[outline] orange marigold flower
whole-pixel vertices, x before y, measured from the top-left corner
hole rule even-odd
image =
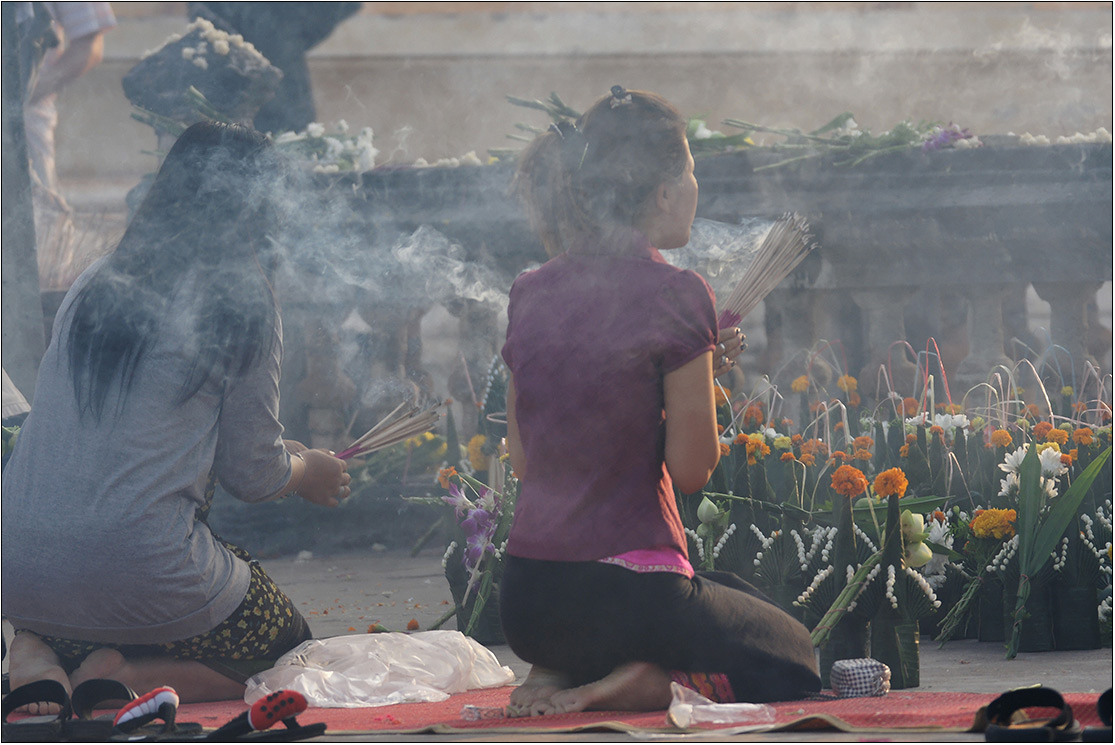
[[[946,516],[944,512],[940,510],[935,510],[932,514],[932,519],[942,524],[946,523]]]
[[[1079,458],[1078,451],[1075,447],[1069,451],[1068,455],[1075,461]]]
[[[730,401],[730,395],[721,385],[714,385],[714,396],[715,406],[719,407],[727,405]]]
[[[991,446],[1004,448],[1012,446],[1013,441],[1011,434],[1006,429],[997,429],[992,432],[990,439]]]
[[[938,425],[932,425],[929,429],[929,434],[934,435],[943,440],[944,436],[944,431],[942,427]]]
[[[952,415],[958,415],[964,413],[964,407],[959,404],[954,403],[946,405],[945,409],[945,413]]]
[[[1101,420],[1105,422],[1112,420],[1112,409],[1110,405],[1104,402],[1100,402],[1100,412]]]
[[[783,452],[781,456],[779,457],[782,462],[795,460],[793,452],[786,451],[788,452]]]
[[[1078,401],[1073,403],[1071,408],[1074,413],[1080,414],[1084,413],[1087,409],[1087,403],[1080,401]]]
[[[438,479],[439,484],[442,488],[447,489],[450,487],[450,479],[458,475],[454,467],[449,467],[439,470]]]
[[[993,537],[996,539],[1011,538],[1015,532],[1013,524],[1017,519],[1017,512],[1012,509],[987,509],[981,511],[977,511],[976,515],[970,523],[970,528],[975,536],[981,538]]]
[[[1066,445],[1070,435],[1065,429],[1055,428],[1050,430],[1045,439],[1050,442],[1054,442],[1059,445]]]
[[[905,440],[907,444],[911,444],[917,441],[917,435],[912,433],[906,435]]]
[[[864,449],[858,449],[854,451],[852,458],[854,460],[870,461],[872,457],[872,453],[868,450]]]
[[[1070,450],[1070,453],[1062,453],[1060,457],[1061,463],[1066,466],[1071,466],[1074,460],[1073,456]]]
[[[803,453],[799,459],[803,464],[807,466],[811,466],[815,465],[815,459],[814,455],[807,453]]]
[[[793,380],[791,384],[791,390],[796,393],[802,393],[808,390],[809,384],[809,380],[807,375],[801,375]]]
[[[832,452],[831,460],[835,462],[839,460],[844,461],[850,460],[850,457],[844,451],[839,450]]]
[[[848,405],[854,407],[858,407],[861,403],[861,397],[857,392],[853,391],[848,393]]]
[[[873,447],[875,443],[872,437],[865,435],[857,436],[853,441],[853,445],[856,450],[863,449],[869,449]]]
[[[411,631],[415,631],[420,628],[419,623],[414,617],[408,621],[406,626],[407,630]]]
[[[1047,421],[1042,421],[1035,424],[1032,431],[1033,436],[1036,441],[1043,441],[1053,428],[1053,425]]]
[[[899,449],[899,456],[904,458],[908,457],[909,453],[910,445],[908,444],[903,444]]]
[[[909,397],[903,398],[903,410],[905,415],[911,417],[917,414],[920,407],[918,402],[915,398]]]
[[[874,482],[874,488],[876,495],[880,498],[888,497],[892,495],[896,495],[900,498],[904,495],[908,486],[908,481],[903,471],[899,468],[892,468],[878,474]]]
[[[863,472],[853,466],[841,465],[832,475],[832,487],[837,493],[849,498],[855,497],[864,492],[868,486],[868,482]]]
[[[730,453],[730,446],[725,443],[719,443],[720,457],[727,457]]]
[[[800,433],[796,433],[791,436],[791,441],[794,445],[802,443],[803,437]]]
[[[837,381],[837,386],[839,389],[848,393],[856,391],[858,386],[858,383],[855,377],[848,375],[841,375]]]
[[[1075,430],[1072,435],[1073,442],[1078,445],[1082,445],[1087,446],[1091,444],[1093,440],[1093,431],[1087,427],[1082,427]]]
[[[809,408],[811,414],[816,414],[820,411],[824,404],[822,401],[817,401],[810,403]]]
[[[764,414],[761,405],[753,403],[746,408],[743,415],[743,422],[744,426],[762,426],[764,419]]]
[[[734,444],[738,445],[745,444],[749,438],[747,434],[740,432],[734,440]]]
[[[1030,404],[1025,406],[1023,411],[1024,415],[1036,419],[1040,418],[1040,410],[1036,404]]]
[[[834,430],[838,431],[843,430],[845,424],[842,421],[838,422],[834,425]]]
[[[749,465],[754,465],[759,457],[764,457],[770,454],[770,449],[762,435],[757,434],[748,438],[746,445]]]

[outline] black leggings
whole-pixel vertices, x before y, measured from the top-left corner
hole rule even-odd
[[[653,662],[668,671],[726,674],[738,701],[755,702],[793,700],[821,689],[811,638],[805,627],[736,575],[723,572],[701,572],[691,579],[670,572],[640,573],[600,562],[550,562],[507,556],[500,591],[500,612],[504,633],[513,652],[528,663],[572,676],[575,686],[598,680],[622,664],[634,661]]]

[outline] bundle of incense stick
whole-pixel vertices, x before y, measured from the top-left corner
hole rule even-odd
[[[735,326],[763,300],[816,246],[812,239],[807,221],[797,213],[788,213],[777,220],[764,239],[757,252],[755,258],[738,284],[722,304],[718,321],[720,329]]]
[[[401,404],[346,449],[336,454],[337,459],[348,459],[365,455],[398,443],[412,437],[429,431],[440,419],[440,410],[445,405],[440,401],[426,408],[421,408],[409,400]]]

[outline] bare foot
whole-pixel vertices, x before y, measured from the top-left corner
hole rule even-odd
[[[72,693],[71,683],[62,666],[59,659],[52,649],[35,634],[27,631],[20,631],[13,639],[10,649],[11,658],[9,664],[11,689],[36,681],[47,679],[56,681],[62,684],[68,694]],[[40,702],[21,707],[17,711],[33,715],[47,715],[60,713],[61,707],[58,703]]]
[[[511,693],[510,702],[506,710],[508,717],[517,717],[530,716],[532,707],[536,702],[548,700],[552,696],[560,691],[569,687],[570,683],[568,677],[558,672],[535,665],[531,667],[526,680]]]
[[[651,711],[668,708],[671,700],[670,677],[661,667],[648,662],[632,662],[618,667],[602,679],[586,685],[559,691],[546,700],[536,702],[532,707],[532,715],[565,713],[594,710]]]
[[[99,648],[89,654],[71,675],[71,682],[75,687],[88,680],[101,678],[114,679],[119,676],[115,675],[126,665],[126,660],[118,650],[110,648]]]

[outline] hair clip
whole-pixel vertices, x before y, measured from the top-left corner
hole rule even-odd
[[[625,90],[622,86],[616,85],[611,87],[611,95],[612,97],[610,103],[611,108],[615,108],[632,103],[632,97],[630,93]]]

